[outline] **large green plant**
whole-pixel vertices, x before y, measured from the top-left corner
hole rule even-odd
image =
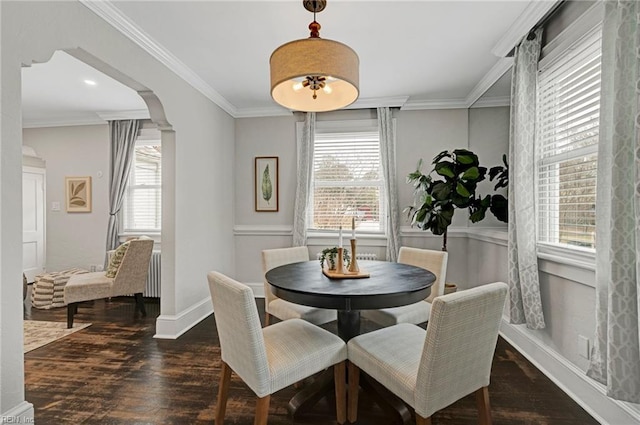
[[[452,221],[456,209],[467,209],[469,213],[469,219],[475,223],[484,219],[488,209],[500,221],[507,222],[507,200],[502,194],[493,194],[482,196],[476,193],[478,184],[487,178],[487,168],[480,166],[477,155],[466,149],[457,149],[452,151],[444,151],[435,156],[432,162],[434,166],[430,173],[425,175],[421,171],[422,159],[418,163],[417,169],[408,175],[407,182],[413,184],[415,188],[415,204],[404,209],[413,225],[424,230],[428,230],[437,235],[443,235],[443,243],[442,250],[446,252],[447,236],[447,230]],[[505,155],[503,157],[504,166],[497,166],[489,169],[489,180],[497,179],[494,190],[508,187],[508,168]]]

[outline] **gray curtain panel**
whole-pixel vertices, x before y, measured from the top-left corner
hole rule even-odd
[[[313,168],[314,142],[314,138],[316,118],[316,113],[312,112],[306,113],[301,137],[297,142],[297,178],[296,193],[294,205],[293,246],[305,246],[307,237],[307,215]]]
[[[120,121],[109,121],[110,143],[110,168],[109,181],[110,185],[109,194],[109,217],[107,233],[106,247],[107,251],[118,247],[118,215],[122,206],[124,195],[130,172],[136,140],[140,126],[140,120],[122,120]]]
[[[529,41],[526,36],[516,49],[512,73],[509,153],[510,175],[508,191],[509,195],[508,220],[508,254],[509,268],[508,272],[510,291],[510,318],[512,323],[519,324],[525,323],[529,329],[544,329],[545,323],[541,303],[536,249],[535,194],[535,152],[536,92],[538,63],[541,49],[542,29],[535,31],[535,38]]]
[[[640,4],[636,1],[607,1],[605,5],[602,39],[602,74],[597,179],[596,230],[596,335],[588,375],[606,385],[609,397],[640,404],[640,336],[638,312],[640,308],[640,164],[640,108],[639,104],[640,82],[640,26],[639,22]]]
[[[399,226],[400,217],[399,212],[397,192],[396,163],[395,130],[393,124],[392,113],[389,107],[379,107],[377,110],[382,165],[385,188],[387,193],[387,215],[386,219],[387,235],[387,245],[386,260],[396,262],[400,246],[399,235],[400,235]]]

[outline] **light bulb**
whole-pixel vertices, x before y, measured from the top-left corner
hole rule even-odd
[[[332,89],[330,85],[326,84],[323,88],[323,90],[326,94],[330,94],[332,93]]]
[[[293,89],[294,91],[298,91],[302,89],[303,87],[303,86],[302,82],[297,82],[293,84]]]

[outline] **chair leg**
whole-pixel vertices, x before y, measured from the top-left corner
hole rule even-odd
[[[430,425],[432,424],[431,419],[431,417],[424,418],[416,414],[416,425]]]
[[[257,398],[255,418],[254,425],[267,425],[268,414],[269,410],[270,399],[270,395],[265,396]]]
[[[349,372],[348,381],[349,388],[348,389],[348,421],[354,424],[357,420],[358,398],[359,389],[359,385],[360,369],[354,364],[348,361],[348,368]]]
[[[144,304],[143,295],[142,293],[136,293],[135,296],[135,300],[136,304],[135,311],[136,311],[140,310],[143,317],[146,317],[146,309]]]
[[[74,314],[77,312],[77,303],[72,303],[67,305],[67,328],[69,329],[73,327]]]
[[[270,320],[270,314],[267,312],[265,312],[265,327],[268,326],[269,326]]]
[[[345,423],[347,414],[346,413],[346,361],[344,361],[334,365],[334,371],[335,391],[336,401],[337,423],[341,425]]]
[[[476,400],[478,409],[479,417],[479,421],[480,425],[492,425],[492,421],[489,398],[488,387],[482,387],[476,391]]]
[[[231,368],[224,362],[222,362],[222,366],[219,385],[215,416],[215,425],[222,425],[223,423],[226,410],[226,406],[228,397],[228,393],[231,376]]]

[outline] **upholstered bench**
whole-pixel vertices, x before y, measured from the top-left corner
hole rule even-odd
[[[154,241],[145,237],[140,237],[126,242],[119,246],[111,256],[109,264],[106,271],[87,273],[72,276],[68,283],[64,288],[64,302],[67,306],[67,327],[72,328],[74,315],[78,312],[78,303],[86,301],[133,294],[136,301],[135,314],[138,310],[146,317],[146,312],[142,295],[145,287]]]
[[[48,309],[58,307],[62,307],[66,305],[64,301],[64,288],[73,275],[89,273],[88,271],[80,268],[72,268],[66,270],[41,274],[36,276],[32,288],[31,299],[32,307],[40,309]]]

